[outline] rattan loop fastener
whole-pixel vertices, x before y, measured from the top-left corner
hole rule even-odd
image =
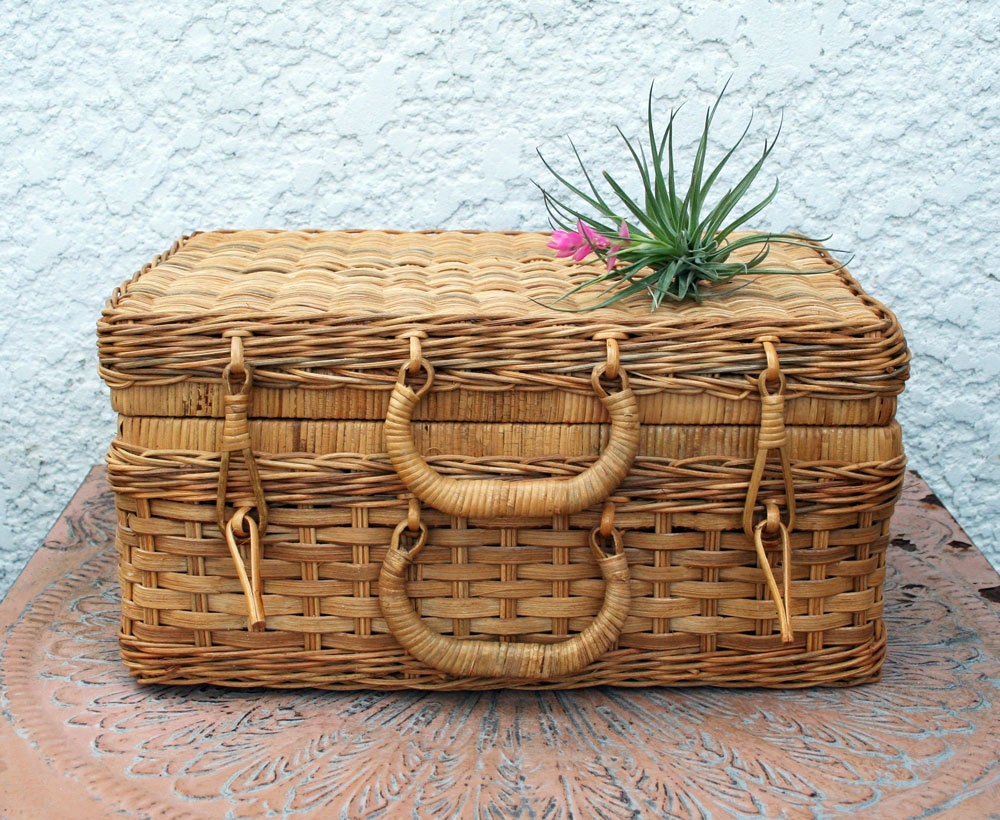
[[[452,516],[471,518],[517,517],[542,517],[579,512],[609,497],[628,474],[638,449],[640,429],[637,404],[625,370],[619,367],[618,377],[622,384],[621,390],[609,394],[599,382],[607,367],[602,361],[592,371],[592,386],[611,416],[611,432],[607,446],[591,466],[571,478],[510,480],[498,479],[457,480],[439,473],[419,454],[415,445],[411,422],[420,399],[430,390],[434,379],[434,367],[424,358],[419,361],[426,372],[426,381],[416,392],[406,384],[409,362],[401,366],[397,382],[390,397],[384,428],[387,453],[397,473],[410,492],[424,503]]]
[[[411,330],[402,334],[397,338],[409,340],[409,358],[407,367],[410,374],[414,376],[418,373],[422,364],[425,360],[422,351],[422,340],[427,338],[426,332],[421,330]]]
[[[609,379],[614,379],[618,378],[621,363],[619,342],[628,338],[627,334],[619,331],[608,330],[604,330],[594,334],[593,339],[598,341],[602,340],[606,342],[606,351],[607,357],[606,374]]]
[[[598,543],[599,527],[590,533],[589,545],[605,581],[604,598],[599,612],[583,631],[559,643],[545,644],[528,642],[506,643],[456,639],[434,631],[416,614],[406,589],[408,569],[428,540],[427,526],[421,523],[415,544],[408,549],[402,544],[402,537],[410,525],[405,518],[395,528],[379,578],[379,606],[392,634],[405,651],[428,666],[455,677],[495,678],[516,681],[537,681],[561,678],[577,673],[610,649],[618,638],[628,616],[631,600],[629,569],[620,532],[612,529],[612,552],[606,553]]]
[[[755,527],[753,539],[759,565],[763,568],[768,589],[777,610],[778,616],[780,635],[783,642],[789,642],[795,639],[791,624],[791,549],[790,534],[787,527],[778,519],[777,530],[780,536],[782,556],[783,591],[778,585],[768,559],[766,548],[763,542],[763,531],[767,528],[768,520],[763,520]],[[768,513],[777,509],[775,502],[768,502]]]
[[[250,334],[246,331],[227,331],[223,338],[231,338],[231,361],[223,370],[222,379],[224,390],[224,416],[219,474],[216,499],[216,515],[218,527],[226,539],[247,604],[250,631],[261,631],[264,627],[264,617],[260,568],[262,557],[261,540],[267,528],[268,512],[261,479],[251,443],[248,416],[254,370],[244,360],[243,338]],[[253,496],[253,505],[240,504],[231,519],[226,520],[227,490],[233,452],[242,454],[247,471]],[[251,570],[248,576],[237,537],[249,554]],[[242,378],[242,385],[234,388],[233,377]],[[256,506],[257,521],[249,516]]]
[[[237,575],[248,604],[249,631],[254,632],[264,631],[265,617],[262,593],[260,532],[256,521],[248,515],[252,508],[242,506],[225,525],[224,533],[228,548],[236,569]],[[250,574],[248,575],[240,545],[237,540],[238,535],[248,544],[250,564]]]
[[[758,388],[761,398],[761,417],[757,450],[744,506],[742,523],[745,535],[754,543],[760,567],[764,573],[767,585],[778,612],[782,640],[786,642],[794,640],[790,622],[790,534],[795,525],[796,505],[795,493],[784,413],[784,403],[786,383],[775,345],[781,341],[777,336],[762,336],[754,341],[763,345],[767,366],[758,376]],[[781,466],[788,519],[787,524],[782,523],[775,501],[766,502],[766,517],[755,527],[753,519],[770,451],[777,451]],[[783,600],[763,546],[763,532],[770,536],[781,535],[785,580],[785,596]]]
[[[614,530],[615,500],[609,500],[605,502],[602,510],[602,514],[598,531],[601,536],[605,538],[612,537]]]

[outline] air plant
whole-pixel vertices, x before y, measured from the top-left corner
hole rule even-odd
[[[701,299],[721,292],[715,286],[730,282],[738,275],[790,274],[799,272],[765,266],[772,241],[803,245],[813,245],[818,241],[797,234],[737,231],[773,201],[778,189],[777,179],[768,195],[751,206],[738,209],[775,146],[781,125],[772,140],[766,141],[758,159],[734,186],[709,207],[709,197],[723,170],[744,141],[750,128],[749,122],[738,140],[709,171],[706,166],[710,129],[726,88],[708,109],[686,190],[680,190],[674,152],[674,127],[677,109],[672,110],[664,132],[657,139],[653,118],[653,89],[650,85],[647,109],[648,150],[637,146],[618,128],[638,171],[642,186],[642,200],[633,197],[605,170],[601,175],[618,201],[611,203],[600,192],[571,139],[570,143],[584,177],[587,191],[557,172],[538,151],[544,165],[581,203],[575,207],[540,187],[553,229],[550,245],[559,257],[571,257],[579,263],[592,254],[604,262],[606,271],[565,293],[556,303],[591,285],[606,284],[602,299],[584,310],[604,307],[641,292],[649,292],[653,311],[665,300]],[[732,254],[744,248],[753,249],[735,259]]]

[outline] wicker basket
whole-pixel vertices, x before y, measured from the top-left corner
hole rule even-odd
[[[894,404],[908,374],[908,352],[896,319],[819,248],[775,245],[768,263],[814,275],[763,276],[702,304],[668,305],[653,313],[641,299],[590,312],[566,313],[544,305],[595,272],[553,257],[544,234],[247,231],[203,233],[184,238],[114,293],[99,324],[100,361],[121,424],[107,461],[118,504],[123,660],[141,682],[285,687],[458,689],[648,685],[797,686],[858,683],[878,678],[885,648],[882,590],[890,519],[905,465]]]

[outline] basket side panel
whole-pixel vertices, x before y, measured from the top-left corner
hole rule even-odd
[[[261,567],[267,631],[247,632],[246,606],[232,561],[215,523],[213,457],[206,453],[159,451],[121,444],[112,448],[108,466],[118,505],[123,609],[122,654],[131,671],[144,682],[214,683],[232,686],[420,688],[573,687],[605,684],[646,685],[794,686],[854,683],[877,678],[884,648],[882,588],[890,519],[903,474],[903,456],[866,464],[796,462],[794,466],[800,506],[798,529],[792,534],[792,619],[795,642],[783,645],[761,567],[741,528],[741,507],[751,466],[746,460],[640,458],[623,488],[614,523],[622,531],[632,579],[632,609],[616,647],[581,673],[556,681],[448,677],[405,654],[389,631],[378,605],[378,574],[395,525],[407,518],[407,505],[388,465],[344,454],[333,457],[300,454],[262,463],[263,483],[272,502]],[[458,520],[427,509],[420,512],[429,529],[428,545],[413,567],[407,590],[423,620],[434,630],[461,640],[557,642],[584,630],[599,609],[604,582],[586,544],[590,531],[600,523],[600,508],[569,516],[519,520]],[[475,477],[536,473],[545,467],[533,461],[494,463],[451,457],[440,466]],[[766,478],[762,494],[780,495],[780,474]]]

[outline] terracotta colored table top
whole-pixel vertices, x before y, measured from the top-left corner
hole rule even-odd
[[[23,818],[465,817],[623,818],[662,817],[1000,817],[1000,580],[922,481],[911,474],[894,525],[887,587],[889,652],[882,682],[858,688],[787,691],[692,689],[594,689],[569,692],[399,693],[237,690],[137,686],[117,661],[117,616],[112,500],[101,468],[95,468],[0,607],[0,818]]]

